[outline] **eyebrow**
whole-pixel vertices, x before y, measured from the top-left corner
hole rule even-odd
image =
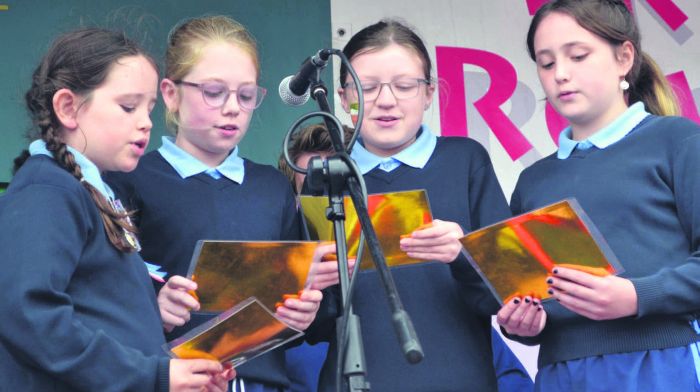
[[[574,46],[581,45],[588,45],[587,43],[579,41],[572,41],[574,42],[569,42],[561,46],[565,49],[569,49]],[[536,57],[543,54],[549,54],[553,53],[553,51],[549,49],[543,49],[534,53]]]

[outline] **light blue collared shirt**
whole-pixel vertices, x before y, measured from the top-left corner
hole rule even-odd
[[[594,146],[600,149],[603,149],[619,141],[632,131],[640,122],[651,113],[646,112],[643,102],[637,102],[629,107],[625,112],[610,124],[595,133],[588,138],[582,141],[574,141],[571,137],[571,127],[564,128],[559,137],[559,147],[557,153],[558,159],[567,159],[576,148],[583,150],[588,149]]]
[[[211,168],[176,145],[173,137],[162,136],[162,146],[157,150],[163,157],[176,171],[183,179],[202,173],[204,173],[215,179],[219,179],[223,176],[239,184],[243,182],[245,173],[244,168],[244,160],[238,156],[238,145],[221,164],[215,168]]]
[[[102,179],[99,168],[84,155],[72,147],[67,145],[67,149],[73,154],[76,162],[80,168],[84,179],[86,181],[100,192],[104,196],[109,200],[113,200],[115,196],[113,191]],[[35,140],[30,144],[28,149],[31,155],[38,155],[40,154],[47,155],[53,158],[53,154],[46,148],[46,143],[42,140]]]
[[[426,124],[422,126],[416,141],[400,152],[390,157],[380,157],[370,152],[360,143],[356,143],[353,147],[351,156],[356,162],[363,175],[377,167],[386,172],[390,172],[397,168],[402,164],[417,168],[423,168],[430,158],[435,148],[437,142],[437,138],[430,130]]]

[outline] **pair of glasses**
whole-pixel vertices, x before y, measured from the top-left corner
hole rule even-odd
[[[414,98],[418,95],[422,85],[430,85],[432,81],[418,78],[402,78],[390,82],[368,81],[360,81],[360,85],[363,91],[364,101],[367,102],[372,102],[377,99],[382,89],[385,85],[388,86],[393,95],[397,100],[401,100]],[[344,87],[354,93],[356,86],[353,82],[347,82]]]
[[[231,94],[235,94],[238,104],[243,110],[252,111],[259,107],[262,102],[267,90],[252,83],[246,83],[239,85],[237,89],[231,90],[226,84],[218,82],[211,82],[195,83],[182,80],[176,80],[172,83],[198,88],[201,91],[204,102],[212,108],[219,108],[224,106],[229,99]]]

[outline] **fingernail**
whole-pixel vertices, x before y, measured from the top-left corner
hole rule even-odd
[[[553,295],[554,293],[553,289],[549,289],[547,290],[548,294]]]
[[[541,306],[540,308],[539,306],[536,311],[538,312],[542,310]]]
[[[534,306],[540,305],[538,304],[540,303],[536,300],[534,298],[532,302]]]
[[[520,303],[520,299],[519,298],[515,298],[513,301],[513,303],[518,304]]]
[[[530,298],[527,297],[524,299],[525,303],[530,303],[530,301],[531,303]]]
[[[556,268],[552,270],[553,274],[558,274],[558,268],[557,270]]]
[[[548,278],[546,281],[547,284],[551,284],[553,283],[553,279],[552,278]]]

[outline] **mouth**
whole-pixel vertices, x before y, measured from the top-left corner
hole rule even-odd
[[[138,140],[140,141],[136,141],[132,142],[132,144],[140,149],[144,149],[146,148],[148,144],[148,140]]]
[[[239,127],[236,125],[230,124],[226,124],[224,125],[220,125],[214,126],[217,128],[221,130],[231,132],[239,130]]]
[[[572,97],[578,92],[574,91],[564,91],[559,93],[558,98],[563,99],[567,99]]]
[[[381,124],[390,125],[396,122],[401,118],[397,116],[386,115],[384,116],[378,116],[373,118],[373,120]]]

